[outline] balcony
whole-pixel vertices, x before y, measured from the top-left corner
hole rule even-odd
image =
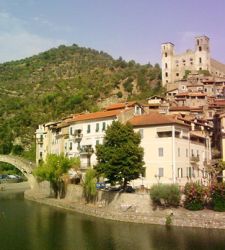
[[[73,135],[75,143],[76,142],[80,142],[82,140],[83,134],[81,132],[83,131],[79,129],[80,130],[75,130]]]
[[[199,167],[199,163],[200,159],[199,155],[195,156],[191,156],[190,158],[190,162],[191,164],[194,168],[198,168]]]
[[[80,150],[80,155],[84,155],[91,156],[92,155],[94,151],[92,147],[92,145],[85,145],[81,147]]]

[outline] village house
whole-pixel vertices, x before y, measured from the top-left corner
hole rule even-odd
[[[156,112],[132,118],[129,122],[134,126],[135,131],[140,132],[142,140],[141,141],[141,145],[144,149],[144,158],[146,171],[145,176],[145,183],[148,187],[155,183],[178,183],[179,185],[183,185],[189,181],[199,181],[205,183],[208,181],[208,176],[205,168],[206,164],[210,162],[211,158],[211,152],[210,139],[207,133],[196,131],[191,131],[191,127],[180,120],[175,119],[171,116],[162,115]]]

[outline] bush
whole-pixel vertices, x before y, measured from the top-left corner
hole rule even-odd
[[[93,200],[96,197],[97,193],[96,185],[97,181],[96,176],[96,171],[93,169],[88,169],[85,176],[84,187],[84,193],[85,197],[88,202]]]
[[[205,201],[206,189],[204,186],[197,183],[186,183],[184,190],[185,198],[185,200],[184,205],[186,209],[195,211],[200,210],[202,210],[204,207]]]
[[[180,200],[180,193],[178,185],[174,184],[155,184],[157,185],[153,185],[150,191],[150,195],[152,200],[155,205],[173,206],[175,207],[179,206]]]
[[[221,182],[223,183],[213,183],[210,187],[210,196],[212,203],[213,210],[221,212],[224,212],[225,210],[225,182]]]

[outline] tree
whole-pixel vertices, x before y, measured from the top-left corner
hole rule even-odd
[[[73,167],[75,168],[77,167],[78,168],[80,164],[80,162],[79,158],[72,158],[70,159],[66,157],[62,154],[60,155],[50,154],[49,156],[48,154],[46,161],[44,162],[35,170],[34,174],[38,177],[40,181],[46,180],[49,181],[54,192],[55,198],[64,196],[63,195],[64,189],[63,174],[67,173],[68,170]]]
[[[217,159],[213,161],[214,162],[206,166],[206,168],[208,172],[209,174],[210,172],[213,181],[217,180],[219,182],[223,181],[223,172],[225,169],[225,161],[224,161],[221,159]]]
[[[107,178],[109,183],[113,184],[117,182],[122,183],[124,190],[126,187],[128,182],[139,177],[139,175],[143,173],[144,170],[143,165],[144,165],[143,158],[143,149],[139,146],[141,139],[139,134],[134,132],[133,128],[130,124],[124,125],[117,121],[114,121],[111,126],[109,126],[106,132],[103,144],[97,146],[96,156],[97,156],[98,163],[95,167],[96,171],[98,175],[102,175]]]

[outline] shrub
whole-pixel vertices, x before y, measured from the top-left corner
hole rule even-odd
[[[159,205],[161,206],[163,205],[168,206],[172,206],[176,207],[179,206],[180,200],[180,193],[178,185],[172,184],[155,184],[157,185],[153,185],[150,191],[150,195],[152,200],[155,205]]]
[[[97,181],[96,176],[96,171],[93,169],[88,169],[85,176],[84,187],[84,193],[85,197],[88,202],[93,200],[96,197],[97,193],[96,185]]]
[[[212,203],[213,210],[221,212],[224,212],[225,210],[225,182],[221,182],[223,183],[213,183],[210,187],[210,196]]]
[[[204,186],[197,183],[186,183],[184,190],[185,198],[185,200],[184,205],[186,209],[195,211],[200,210],[202,210],[204,207],[205,200],[206,190]]]

